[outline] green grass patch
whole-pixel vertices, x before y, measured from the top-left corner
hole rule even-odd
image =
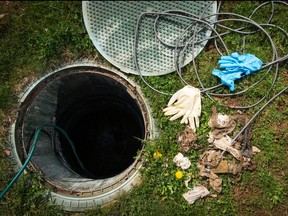
[[[77,214],[86,215],[273,215],[287,212],[288,200],[288,154],[287,150],[288,128],[287,122],[288,110],[287,92],[278,98],[263,111],[253,123],[251,144],[260,148],[261,152],[253,158],[257,164],[256,171],[244,171],[240,182],[236,182],[233,175],[223,175],[223,190],[216,198],[210,197],[196,201],[193,205],[188,205],[182,196],[187,190],[184,184],[184,180],[189,174],[194,176],[189,184],[191,188],[196,182],[206,184],[208,182],[199,178],[196,164],[201,154],[208,145],[207,136],[210,130],[208,122],[212,112],[211,107],[216,105],[218,112],[235,115],[237,111],[222,105],[248,105],[256,102],[266,95],[274,77],[275,67],[266,76],[261,83],[250,90],[244,95],[222,98],[216,97],[211,100],[202,93],[202,114],[200,120],[200,127],[197,131],[198,142],[203,149],[191,151],[185,155],[191,160],[192,166],[185,172],[183,179],[177,179],[174,174],[179,170],[173,163],[173,158],[179,151],[175,135],[186,127],[177,120],[172,122],[162,112],[171,96],[157,93],[144,84],[140,77],[135,75],[127,75],[140,85],[143,92],[149,103],[160,134],[156,140],[143,142],[144,146],[144,166],[141,172],[143,176],[142,183],[129,193],[123,196],[116,202],[108,206]],[[68,64],[83,59],[103,59],[95,49],[85,29],[82,16],[81,2],[75,1],[47,1],[31,2],[10,2],[4,7],[0,7],[0,12],[9,14],[0,23],[0,106],[1,110],[0,123],[5,128],[0,131],[1,151],[0,161],[1,191],[14,175],[13,165],[8,157],[2,154],[3,150],[9,147],[7,119],[17,103],[17,94],[22,91],[29,82],[24,79],[31,77],[36,78],[51,71],[64,64]],[[47,194],[41,176],[34,174],[25,174],[12,188],[1,203],[0,215],[74,215],[62,211],[47,201]],[[214,47],[213,41],[209,41],[202,52],[196,57],[196,66],[204,88],[220,84],[219,79],[212,75],[211,71],[218,67],[217,62],[220,56]],[[257,55],[264,63],[271,60],[272,52],[270,43],[262,33],[256,33],[246,37],[245,51]],[[166,93],[172,94],[184,86],[175,72],[164,76],[145,77],[146,81],[155,88]],[[249,2],[245,1],[227,2],[223,4],[220,11],[233,12],[248,16],[260,4],[257,0]],[[268,94],[269,98],[288,85],[288,62],[280,64],[279,74],[274,87]],[[287,39],[282,32],[274,28],[267,28],[281,56],[287,53],[288,49]],[[229,52],[243,52],[243,36],[233,33],[223,38],[228,47]],[[275,11],[272,22],[288,31],[288,24],[284,18],[288,8],[283,5],[275,4]],[[183,77],[189,84],[199,88],[202,86],[196,76],[194,66],[190,63],[182,69]],[[261,78],[267,72],[263,70],[236,82],[236,90],[243,90]],[[268,20],[272,5],[268,4],[252,17],[256,22],[263,22]],[[268,100],[264,100],[256,107],[241,112],[250,117]],[[222,23],[232,28],[240,27],[244,24],[229,22]],[[214,93],[230,93],[227,87],[215,89]],[[153,157],[155,152],[160,152],[163,156],[158,158]],[[251,26],[249,30],[256,30]]]

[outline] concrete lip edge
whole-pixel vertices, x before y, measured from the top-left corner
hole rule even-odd
[[[132,165],[125,170],[126,173],[123,177],[121,181],[119,181],[108,190],[102,193],[98,191],[99,192],[93,193],[83,193],[82,197],[80,193],[70,194],[66,192],[62,193],[61,190],[53,191],[51,193],[51,199],[56,205],[60,205],[64,210],[71,211],[82,211],[86,209],[91,208],[98,205],[102,205],[112,201],[118,198],[122,194],[130,190],[139,182],[140,176],[139,170],[142,166],[141,159],[141,154]],[[19,102],[19,108],[23,104],[31,92],[35,88],[42,82],[51,77],[64,70],[72,70],[76,68],[81,70],[89,68],[93,70],[104,70],[111,72],[112,75],[118,76],[134,88],[128,88],[131,94],[136,92],[137,97],[138,97],[137,101],[141,101],[141,110],[145,119],[145,133],[146,131],[145,139],[153,139],[157,134],[155,129],[154,122],[150,114],[149,106],[146,101],[139,87],[134,82],[130,80],[120,72],[112,68],[103,67],[102,65],[98,65],[93,63],[87,63],[83,64],[78,64],[66,66],[44,76],[40,79],[31,85],[20,95]],[[15,123],[11,125],[11,129],[10,138],[12,144],[13,150],[13,155],[17,165],[17,169],[22,166],[21,159],[21,154],[19,157],[19,147],[16,142],[15,132],[19,126],[18,117],[19,119],[19,111],[18,116]]]

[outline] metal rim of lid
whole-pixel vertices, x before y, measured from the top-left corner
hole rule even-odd
[[[135,67],[133,59],[133,51],[134,30],[138,16],[143,12],[152,12],[171,10],[175,7],[188,12],[200,14],[205,7],[211,3],[203,1],[176,1],[178,2],[158,1],[149,2],[143,1],[134,1],[118,2],[102,1],[100,2],[82,1],[82,8],[84,23],[89,36],[99,53],[108,61],[123,72],[139,75]],[[141,34],[143,37],[139,43],[140,50],[139,64],[141,70],[141,74],[145,76],[154,76],[167,74],[175,71],[174,64],[174,55],[168,56],[175,51],[162,46],[160,42],[155,41],[155,37],[147,26],[152,21],[148,21],[142,25],[144,29]],[[178,31],[185,29],[180,27],[170,26],[166,23],[164,26],[163,34],[167,42],[173,42],[168,37],[177,37]],[[217,9],[217,2],[215,1],[208,7],[206,15],[216,13]],[[195,57],[200,53],[208,41],[206,40],[195,47],[194,52]],[[186,52],[184,58],[183,67],[192,61],[193,54]],[[213,31],[207,30],[196,36],[202,39],[210,36]],[[217,17],[213,16],[210,21],[214,21]],[[168,36],[165,36],[166,32]]]

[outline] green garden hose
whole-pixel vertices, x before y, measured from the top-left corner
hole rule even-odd
[[[24,163],[20,169],[11,181],[7,186],[1,193],[0,196],[0,200],[2,200],[5,195],[17,180],[23,172],[30,161],[32,157],[36,147],[37,143],[39,139],[39,136],[43,128],[52,128],[56,129],[60,132],[62,133],[69,143],[72,149],[74,155],[81,168],[88,173],[93,176],[84,166],[77,154],[75,147],[72,141],[69,137],[67,133],[61,128],[56,125],[43,125],[37,129],[35,134],[33,143],[28,155]]]

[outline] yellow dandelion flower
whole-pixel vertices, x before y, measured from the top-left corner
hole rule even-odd
[[[157,151],[157,153],[156,151],[153,155],[154,159],[156,159],[162,157],[162,154],[161,153]]]
[[[183,176],[183,172],[181,171],[177,171],[175,174],[175,175],[177,179],[181,179]]]

